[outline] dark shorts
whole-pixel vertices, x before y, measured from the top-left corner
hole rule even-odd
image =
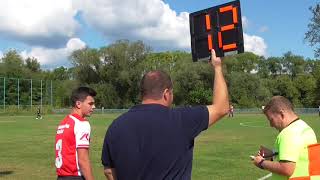
[[[86,179],[82,176],[59,176],[58,175],[57,180],[84,180]]]

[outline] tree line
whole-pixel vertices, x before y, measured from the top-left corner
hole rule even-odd
[[[53,80],[53,105],[57,107],[67,107],[71,104],[69,98],[72,88],[81,85],[93,87],[98,93],[96,99],[98,107],[111,108],[128,108],[140,102],[139,91],[139,84],[143,74],[151,70],[159,69],[168,72],[172,78],[174,86],[174,105],[178,106],[183,105],[209,104],[212,98],[212,86],[214,74],[208,62],[192,62],[191,53],[180,51],[154,52],[141,41],[131,42],[127,40],[120,40],[100,49],[90,48],[74,51],[69,58],[74,67],[60,67],[50,70],[42,70],[37,59],[31,57],[24,60],[14,49],[5,53],[0,63],[0,77],[28,79],[41,79],[45,81]],[[298,107],[317,107],[320,103],[320,61],[313,59],[307,59],[289,52],[280,57],[265,57],[246,52],[246,53],[228,56],[223,59],[223,66],[231,102],[234,106],[239,108],[262,107],[273,95],[281,95],[288,98]],[[31,86],[27,83],[19,85],[21,90],[27,89]],[[8,98],[6,104],[15,104],[15,98]],[[21,92],[21,98],[30,94]],[[39,93],[38,89],[33,91]]]

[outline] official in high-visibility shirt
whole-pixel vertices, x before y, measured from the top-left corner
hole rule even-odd
[[[276,128],[279,132],[275,142],[274,149],[272,152],[264,149],[260,149],[260,153],[253,159],[253,163],[258,167],[265,170],[272,172],[272,180],[284,180],[291,179],[299,177],[307,177],[309,174],[309,169],[308,146],[309,145],[317,143],[316,135],[311,127],[307,123],[300,119],[294,111],[293,106],[289,100],[284,97],[280,96],[274,96],[268,103],[265,107],[263,111],[269,121],[271,127]],[[266,158],[272,156],[273,156],[273,161]]]

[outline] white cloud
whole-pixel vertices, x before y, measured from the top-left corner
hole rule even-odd
[[[253,35],[249,35],[245,33],[244,32],[243,38],[244,36],[244,47],[245,51],[254,53],[254,54],[262,56],[267,56],[267,51],[266,53],[267,48],[267,44],[265,43],[264,39],[258,36]]]
[[[76,50],[82,49],[86,47],[86,44],[78,38],[73,38],[69,40],[67,44],[65,49],[66,49],[68,53],[72,52]]]
[[[257,55],[262,56],[267,56],[267,45],[262,37],[261,37],[254,35],[250,35],[244,32],[243,34],[244,42],[244,48],[246,52],[251,52]],[[245,32],[249,27],[251,24],[249,20],[246,16],[242,16],[242,25]],[[259,29],[260,32],[264,32],[268,30],[268,26],[264,26]]]
[[[177,14],[174,10],[170,9],[169,5],[160,0],[125,0],[121,1],[115,0],[94,0],[79,0],[75,5],[82,13],[84,20],[89,24],[104,34],[106,38],[112,41],[118,39],[142,40],[153,47],[158,50],[167,50],[180,49],[190,51],[189,13],[184,12]],[[245,49],[248,51],[253,52],[259,55],[266,55],[266,50],[267,46],[262,38],[257,36],[251,36],[245,33]],[[243,28],[247,28],[249,24],[247,17],[243,16],[242,19]]]
[[[0,59],[3,58],[3,53],[4,52],[0,51]]]
[[[170,9],[169,5],[160,0],[124,0],[120,1],[116,0],[94,0],[96,1],[88,0],[80,0],[74,5],[81,10],[84,20],[89,24],[104,34],[106,38],[112,41],[118,39],[142,40],[157,49],[189,49],[190,45],[189,24],[189,13],[184,12],[177,14],[174,10]]]
[[[266,26],[261,26],[263,27],[260,27],[258,31],[263,33],[264,32],[268,31],[270,29]]]
[[[242,16],[242,25],[243,29],[247,29],[248,28],[250,23],[246,16]]]
[[[77,38],[73,38],[69,40],[64,48],[54,49],[39,47],[35,47],[31,49],[32,50],[28,52],[26,51],[22,51],[21,54],[23,58],[32,57],[33,57],[37,58],[41,65],[40,66],[53,68],[61,66],[69,66],[70,64],[67,59],[70,54],[75,50],[82,49],[86,47],[86,45],[84,42]]]
[[[66,42],[70,38],[74,35],[79,25],[77,21],[74,18],[77,12],[72,5],[72,0],[3,0],[0,3],[0,31],[1,35],[19,41],[32,45],[39,45],[48,47],[52,46],[56,46]]]
[[[31,46],[31,50],[21,52],[24,57],[32,56],[37,58],[40,62],[42,66],[58,66],[68,64],[67,57],[74,50],[83,48],[86,44],[79,39],[73,37],[77,36],[77,32],[80,26],[80,19],[93,29],[103,34],[107,40],[112,41],[120,39],[141,40],[145,42],[156,50],[173,50],[177,49],[190,51],[189,13],[185,12],[177,13],[173,10],[162,0],[124,0],[120,1],[116,0],[10,0],[0,1],[0,37],[6,38],[27,44]],[[266,55],[266,50],[267,46],[261,37],[244,34],[245,50],[261,55]],[[242,19],[243,27],[247,28],[249,24],[247,17],[243,16]],[[74,17],[79,13],[79,18]]]

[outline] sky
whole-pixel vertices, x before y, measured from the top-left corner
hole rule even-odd
[[[120,39],[141,40],[158,52],[162,51],[181,50],[190,52],[189,13],[230,2],[226,0],[0,0],[0,58],[11,49],[16,49],[23,58],[34,57],[38,59],[42,68],[47,69],[71,65],[67,57],[75,50],[82,49],[86,47],[95,48],[106,46]],[[245,51],[251,52],[265,57],[280,56],[289,51],[307,58],[314,58],[314,52],[307,42],[304,42],[304,35],[308,30],[308,24],[313,15],[308,7],[315,5],[319,0],[241,0],[241,9]]]

